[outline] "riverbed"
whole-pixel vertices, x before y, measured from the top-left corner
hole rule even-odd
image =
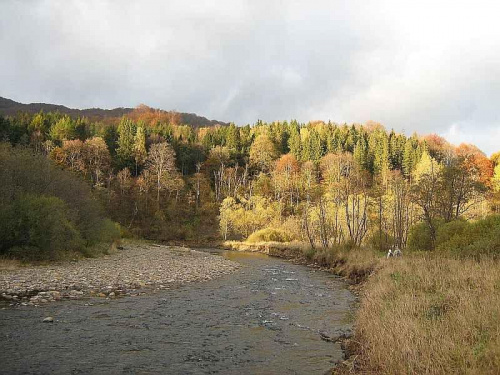
[[[105,300],[96,298],[58,302],[37,307],[29,306],[6,307],[0,311],[0,372],[12,374],[28,373],[152,374],[323,374],[344,357],[339,343],[330,342],[350,331],[355,297],[348,289],[345,282],[328,273],[261,254],[210,250],[204,250],[238,263],[242,266],[233,273],[214,280],[184,285],[139,296]],[[41,323],[48,316],[54,317],[53,323]]]

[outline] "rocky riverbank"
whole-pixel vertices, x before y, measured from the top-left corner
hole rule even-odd
[[[102,257],[45,266],[22,267],[17,269],[0,271],[0,300],[6,301],[12,305],[39,305],[63,299],[77,299],[90,296],[105,298],[116,298],[120,296],[137,295],[150,291],[168,289],[177,284],[208,280],[227,274],[238,268],[238,264],[220,257],[182,247],[133,243],[126,245],[116,253]]]

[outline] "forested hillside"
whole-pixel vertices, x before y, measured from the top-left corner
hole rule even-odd
[[[196,127],[183,124],[178,114],[140,106],[115,122],[97,121],[84,117],[71,117],[60,112],[21,113],[0,118],[0,139],[17,147],[26,147],[38,155],[43,155],[60,168],[86,180],[110,217],[134,235],[162,240],[211,238],[289,241],[307,241],[312,247],[359,246],[368,244],[382,251],[392,246],[426,249],[435,247],[441,225],[460,219],[478,219],[499,211],[500,159],[498,153],[489,158],[473,145],[453,146],[437,135],[408,136],[387,130],[379,123],[355,124],[340,124],[318,121],[305,124],[295,121],[266,123],[259,121],[253,125]],[[423,237],[416,240],[411,235],[411,227],[423,223],[414,234]]]
[[[123,107],[111,109],[92,108],[86,109],[76,109],[70,108],[60,105],[41,103],[37,103],[23,104],[6,98],[0,97],[0,115],[7,116],[15,116],[21,113],[35,114],[41,111],[48,112],[57,112],[68,115],[75,119],[79,117],[85,117],[94,121],[102,121],[114,123],[118,122],[122,116],[127,115],[134,111],[134,108],[123,108]],[[156,112],[175,114],[174,120],[179,123],[196,127],[218,125],[229,125],[226,123],[215,120],[210,120],[192,113],[180,113],[173,111],[156,110]]]

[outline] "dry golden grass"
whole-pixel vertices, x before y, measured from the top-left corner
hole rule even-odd
[[[361,343],[360,355],[362,372],[382,374],[500,374],[500,264],[492,260],[473,261],[415,256],[383,261],[381,267],[366,284],[356,322],[356,340]]]
[[[343,276],[356,283],[366,281],[368,277],[375,273],[382,264],[383,256],[377,252],[365,249],[354,249],[347,251],[341,251],[337,253],[334,253],[337,260],[330,266],[333,272],[339,275]]]

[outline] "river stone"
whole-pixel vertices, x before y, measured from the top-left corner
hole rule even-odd
[[[49,268],[42,266],[25,267],[5,272],[0,275],[0,300],[6,300],[12,303],[20,303],[21,299],[32,305],[64,299],[78,299],[86,295],[97,295],[104,298],[111,293],[116,297],[123,295],[129,295],[131,290],[146,288],[150,290],[161,289],[168,289],[171,283],[179,284],[212,279],[221,275],[230,273],[239,267],[237,263],[197,251],[188,251],[177,247],[143,244],[138,243],[127,246],[127,252],[119,252],[112,255],[94,259],[86,259],[71,263],[55,264]],[[177,256],[180,250],[183,256]]]
[[[49,317],[51,316],[44,318],[42,322],[45,323],[52,323],[54,321],[53,317]]]

